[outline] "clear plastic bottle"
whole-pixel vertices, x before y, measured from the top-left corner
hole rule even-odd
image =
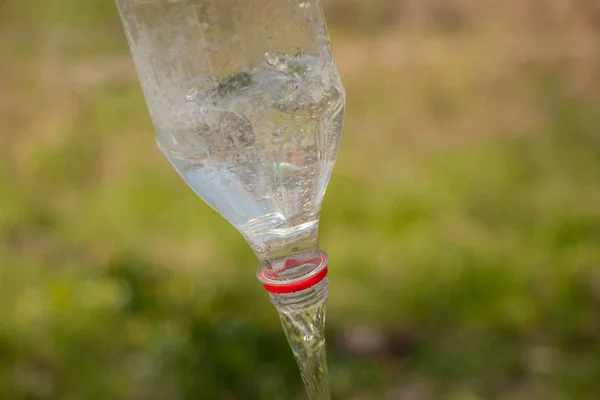
[[[344,111],[345,95],[331,51],[329,38],[319,0],[116,0],[118,5],[157,135],[158,145],[172,165],[196,193],[240,231],[258,257],[261,267],[259,278],[269,284],[285,284],[303,279],[323,268],[319,262],[318,227],[321,204],[338,151]]]
[[[332,54],[327,29],[319,0],[116,0],[157,136],[158,147],[193,190],[237,229],[253,249],[260,263],[258,276],[271,295],[299,365],[311,399],[328,399],[328,393],[323,330],[327,289],[327,255],[319,249],[318,228],[321,205],[339,148],[345,105],[345,95]]]

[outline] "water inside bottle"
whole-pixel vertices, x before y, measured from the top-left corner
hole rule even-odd
[[[170,162],[195,192],[239,230],[253,249],[264,267],[283,275],[291,264],[296,270],[306,264],[308,270],[313,269],[321,259],[318,244],[318,228],[320,207],[337,154],[341,133],[345,101],[345,95],[334,64],[313,55],[266,53],[262,64],[251,66],[224,78],[208,77],[193,79],[186,83],[185,99],[175,116],[171,116],[169,124],[157,124],[157,140],[160,148]],[[297,362],[310,400],[329,400],[328,377],[324,335],[326,286],[325,282],[298,294],[272,296],[285,332]]]
[[[262,64],[250,66],[224,78],[206,77],[189,80],[179,112],[168,124],[157,124],[157,135],[159,147],[170,162],[195,192],[239,230],[248,242],[263,265],[273,269],[290,254],[315,254],[318,250],[318,228],[320,207],[338,150],[343,119],[345,95],[334,64],[315,55],[266,53]]]

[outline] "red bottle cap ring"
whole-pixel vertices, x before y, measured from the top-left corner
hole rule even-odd
[[[288,294],[298,292],[309,288],[317,284],[323,280],[326,276],[328,272],[328,268],[326,265],[323,269],[316,274],[304,280],[287,284],[276,285],[266,284],[263,283],[263,285],[268,292],[276,294]]]

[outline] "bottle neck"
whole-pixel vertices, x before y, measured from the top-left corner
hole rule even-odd
[[[325,252],[319,250],[317,254],[309,254],[287,257],[272,265],[275,268],[269,268],[263,266],[258,270],[257,277],[265,286],[270,292],[281,293],[286,293],[303,290],[315,285],[324,279],[327,273],[328,257]]]

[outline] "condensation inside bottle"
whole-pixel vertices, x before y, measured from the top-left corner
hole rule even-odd
[[[315,268],[319,253],[318,229],[321,204],[338,151],[346,97],[331,52],[327,30],[318,1],[263,1],[265,9],[248,8],[248,2],[207,0],[140,1],[136,0],[118,0],[140,77],[156,130],[159,148],[191,188],[240,232],[255,252],[263,268],[281,272],[276,279],[293,279]],[[274,31],[266,36],[255,25],[260,22]],[[294,267],[285,272],[286,262],[290,257],[307,263],[295,262]]]

